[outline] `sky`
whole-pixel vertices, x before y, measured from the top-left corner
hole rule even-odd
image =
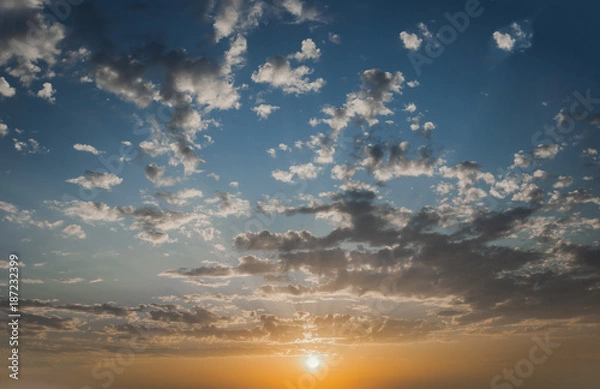
[[[188,1],[0,0],[0,283],[1,317],[7,321],[10,253],[19,257],[19,382],[9,377],[8,368],[0,377],[1,387],[34,389],[211,388],[435,389],[452,387],[506,389],[598,388],[600,353],[600,54],[597,47],[599,3],[581,0],[430,0],[416,1],[208,0]],[[9,326],[3,326],[0,337],[3,359],[12,356]]]

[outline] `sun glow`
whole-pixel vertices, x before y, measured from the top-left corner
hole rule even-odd
[[[310,354],[305,357],[304,364],[308,371],[315,371],[319,369],[322,366],[323,362],[322,357],[318,355],[312,354]]]

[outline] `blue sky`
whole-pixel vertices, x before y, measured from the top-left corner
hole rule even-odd
[[[281,0],[64,2],[0,0],[0,244],[6,253],[19,253],[24,297],[33,316],[69,318],[68,304],[113,304],[160,330],[162,316],[131,309],[140,304],[155,304],[159,312],[176,312],[162,303],[173,302],[181,313],[201,307],[252,329],[256,324],[249,311],[273,314],[284,324],[291,313],[307,310],[310,317],[344,312],[370,320],[420,320],[432,326],[422,337],[489,327],[497,331],[520,331],[529,323],[552,326],[569,321],[597,321],[599,245],[600,53],[596,47],[598,5],[590,1],[322,1]],[[68,325],[72,332],[102,323],[92,314]],[[391,298],[400,309],[382,312],[372,307]],[[43,328],[50,343],[60,335],[58,328]],[[180,330],[183,334],[207,324],[200,321]],[[563,309],[578,295],[577,312]],[[7,261],[0,261],[0,274],[7,274]],[[526,299],[536,302],[524,312]],[[31,301],[45,301],[42,310]]]

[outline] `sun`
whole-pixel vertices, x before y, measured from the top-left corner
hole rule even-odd
[[[310,354],[305,357],[304,362],[305,367],[310,371],[315,371],[319,369],[322,366],[323,362],[322,357],[318,355],[312,354]]]

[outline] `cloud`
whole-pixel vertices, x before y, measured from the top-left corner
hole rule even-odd
[[[180,181],[178,178],[170,177],[164,177],[165,172],[165,168],[159,166],[153,162],[145,167],[145,175],[147,179],[154,183],[157,187],[172,186],[176,184],[176,183]]]
[[[9,133],[8,126],[4,123],[0,122],[0,138],[5,136]]]
[[[20,141],[14,137],[13,139],[15,151],[16,150],[19,152],[31,154],[46,154],[50,151],[46,146],[41,146],[37,140],[30,138],[26,141]]]
[[[412,113],[416,112],[417,108],[415,104],[414,103],[410,103],[407,105],[405,105],[405,107],[403,111],[407,112]]]
[[[552,159],[557,155],[559,150],[560,150],[559,145],[555,144],[542,144],[544,145],[539,145],[536,149],[532,151],[532,154],[535,158],[540,159]]]
[[[66,29],[62,24],[49,22],[51,19],[46,17],[44,8],[41,2],[35,1],[23,1],[17,5],[12,1],[0,3],[0,23],[3,27],[0,43],[0,66],[9,65],[5,70],[8,74],[19,79],[21,83],[28,86],[32,81],[37,79],[42,71],[45,64],[47,72],[56,62],[58,57],[61,53],[59,47],[66,35]]]
[[[421,38],[420,38],[415,34],[407,33],[406,31],[402,31],[399,35],[399,37],[402,41],[403,44],[406,49],[414,51],[420,50],[419,49],[423,41]]]
[[[289,61],[280,56],[267,58],[267,62],[259,66],[258,71],[252,72],[251,79],[256,83],[266,83],[275,88],[279,88],[285,93],[298,95],[313,92],[317,92],[325,85],[325,81],[321,78],[311,80],[307,77],[313,70],[303,65],[296,68],[292,68]]]
[[[493,32],[493,37],[497,45],[497,47],[503,50],[508,51],[512,51],[516,42],[516,39],[512,38],[509,33],[502,33],[498,31]]]
[[[321,50],[317,48],[313,40],[308,38],[301,41],[301,51],[295,53],[289,56],[289,58],[293,58],[298,61],[304,61],[308,59],[317,60],[321,55]]]
[[[68,238],[81,239],[85,239],[86,235],[84,231],[81,226],[75,224],[71,224],[63,229],[62,232],[64,236]]]
[[[404,83],[404,76],[399,71],[394,74],[374,68],[364,71],[361,75],[361,86],[359,91],[350,93],[346,95],[346,101],[343,107],[338,108],[329,106],[323,107],[321,112],[330,117],[323,119],[316,119],[312,120],[312,124],[327,123],[333,131],[332,137],[335,138],[340,131],[348,126],[350,120],[354,119],[360,122],[365,122],[371,126],[379,123],[377,116],[389,116],[394,112],[385,105],[392,101],[393,95],[401,93],[402,84]]]
[[[56,99],[55,99],[54,95],[56,92],[51,83],[47,82],[45,82],[42,89],[37,92],[37,96],[41,98],[46,100],[51,103],[54,103]]]
[[[0,77],[0,95],[4,96],[5,97],[10,97],[14,96],[16,92],[15,88],[11,87],[4,77]]]
[[[190,200],[203,197],[203,192],[199,190],[191,188],[187,188],[189,189],[184,189],[175,193],[165,192],[160,192],[156,193],[156,196],[164,201],[169,204],[181,206],[187,204]]]
[[[572,177],[570,176],[559,176],[557,180],[553,185],[553,188],[560,189],[565,188],[572,185],[574,181]]]
[[[336,45],[340,45],[342,42],[341,36],[338,34],[334,34],[336,33],[329,32],[328,34],[328,38],[330,42],[336,44]]]
[[[98,150],[94,147],[90,145],[84,144],[74,144],[73,147],[75,150],[90,153],[94,155],[98,155],[103,154],[103,151]]]
[[[306,6],[306,4],[301,0],[283,0],[282,5],[285,10],[294,16],[296,23],[309,22],[323,22],[324,18],[321,11],[320,11],[315,7]]]
[[[394,178],[424,176],[432,176],[434,172],[434,167],[437,165],[438,161],[430,156],[428,151],[424,148],[417,150],[415,157],[411,158],[409,154],[408,144],[404,144],[388,146],[383,144],[370,145],[364,149],[365,157],[360,163],[363,166],[379,181],[385,182]],[[385,158],[387,153],[387,161]]]
[[[523,20],[525,21],[511,23],[509,27],[501,30],[502,31],[495,31],[492,36],[496,44],[497,48],[508,52],[512,52],[516,49],[523,51],[531,47],[533,35],[531,24],[528,20]]]
[[[315,179],[319,173],[320,169],[312,163],[306,163],[308,164],[294,165],[290,166],[289,171],[276,170],[272,172],[272,177],[279,181],[288,183],[292,183],[295,175],[302,180],[308,180]]]
[[[126,58],[111,57],[103,53],[96,53],[91,60],[95,82],[98,88],[112,93],[124,100],[134,103],[138,108],[145,108],[153,101],[155,94],[155,87],[153,83],[143,79],[147,66],[140,61],[132,57]]]
[[[280,108],[281,107],[267,104],[259,104],[259,105],[252,108],[253,111],[262,119],[267,119],[269,115]]]
[[[207,203],[212,204],[218,204],[218,208],[210,212],[212,215],[220,217],[237,216],[237,217],[244,216],[250,216],[250,210],[251,210],[249,201],[241,199],[236,195],[225,192],[217,192],[213,198],[207,200]]]
[[[90,171],[86,171],[84,175],[76,178],[66,180],[67,183],[77,184],[84,188],[88,190],[95,188],[103,189],[109,191],[114,187],[122,183],[123,179],[119,177],[112,173]]]

